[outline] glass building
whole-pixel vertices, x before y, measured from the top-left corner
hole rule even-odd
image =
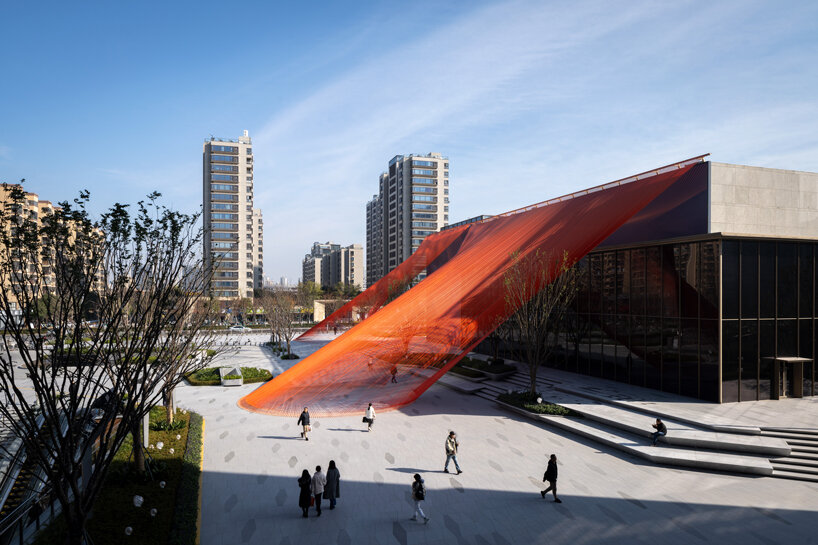
[[[574,309],[563,337],[563,357],[559,355],[548,365],[580,373],[715,402],[731,402],[817,395],[815,363],[818,332],[818,264],[818,174],[703,162],[579,262],[583,274]]]

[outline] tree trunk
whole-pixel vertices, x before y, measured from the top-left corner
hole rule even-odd
[[[530,394],[537,394],[537,385],[536,381],[537,375],[537,370],[538,364],[536,359],[529,363],[530,387]]]
[[[146,470],[144,453],[142,445],[142,437],[141,430],[142,424],[141,419],[138,419],[132,427],[133,448],[134,458],[134,467],[137,472],[141,474],[144,474]]]
[[[165,402],[166,418],[169,426],[174,423],[174,415],[175,411],[174,402],[174,397],[173,390],[171,390],[166,393],[165,398]]]
[[[66,524],[68,528],[66,543],[70,545],[85,545],[85,527],[86,519],[85,514],[78,509],[77,499],[69,505],[66,514]]]

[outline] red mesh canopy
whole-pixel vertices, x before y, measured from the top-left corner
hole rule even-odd
[[[514,309],[508,309],[504,298],[503,277],[511,265],[514,251],[522,258],[538,251],[567,255],[573,264],[681,177],[699,158],[661,170],[629,183],[618,182],[472,224],[430,235],[411,257],[369,289],[302,336],[303,340],[349,316],[353,309],[363,310],[369,316],[333,341],[239,401],[241,408],[277,415],[296,415],[307,405],[314,416],[332,416],[363,412],[370,401],[378,410],[389,410],[411,403],[480,342]],[[421,282],[385,305],[395,294],[395,287],[411,280],[437,258],[442,263]]]

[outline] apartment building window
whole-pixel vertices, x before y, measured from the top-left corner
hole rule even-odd
[[[238,210],[238,205],[229,204],[215,203],[211,203],[211,208],[215,210]]]
[[[231,230],[235,230],[239,227],[236,224],[216,222],[212,222],[211,224],[211,228],[214,229]]]
[[[229,220],[238,221],[238,214],[222,213],[214,213],[210,215],[212,219],[221,220]]]
[[[234,153],[238,153],[238,147],[219,145],[211,145],[211,152],[219,152]]]
[[[251,155],[252,153],[252,148],[246,148],[246,153],[247,155]]]
[[[211,174],[211,181],[225,181],[237,183],[238,181],[238,176],[229,175],[221,174]],[[236,186],[236,190],[238,189]]]
[[[237,239],[239,236],[235,233],[230,233],[214,232],[210,234],[212,238],[221,239]]]
[[[216,172],[238,172],[238,167],[231,165],[215,164],[211,164],[211,171]]]
[[[414,192],[427,193],[437,193],[436,188],[432,187],[412,186],[412,191]]]
[[[435,167],[436,163],[432,161],[430,161],[412,160],[412,166],[415,167]]]
[[[215,194],[211,194],[211,200],[231,201],[236,202],[238,201],[238,196],[236,195]]]
[[[436,172],[434,170],[426,169],[412,169],[412,175],[415,176],[419,175],[420,176],[432,176],[432,177],[436,176]]]
[[[238,160],[238,158],[234,156],[220,155],[211,155],[211,161],[222,162],[236,163]]]

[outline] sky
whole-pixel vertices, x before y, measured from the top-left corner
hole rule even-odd
[[[301,261],[314,241],[365,244],[365,204],[377,191],[378,177],[393,156],[438,152],[450,158],[450,222],[482,214],[495,214],[706,153],[715,161],[818,172],[818,3],[734,1],[550,1],[248,2],[5,2],[0,27],[0,182],[26,181],[26,189],[54,202],[73,199],[82,188],[91,191],[93,212],[100,213],[116,202],[133,203],[156,189],[163,194],[163,202],[181,211],[198,212],[202,198],[202,144],[209,136],[236,138],[246,129],[253,139],[256,207],[264,211],[264,273],[272,279],[301,277]]]

